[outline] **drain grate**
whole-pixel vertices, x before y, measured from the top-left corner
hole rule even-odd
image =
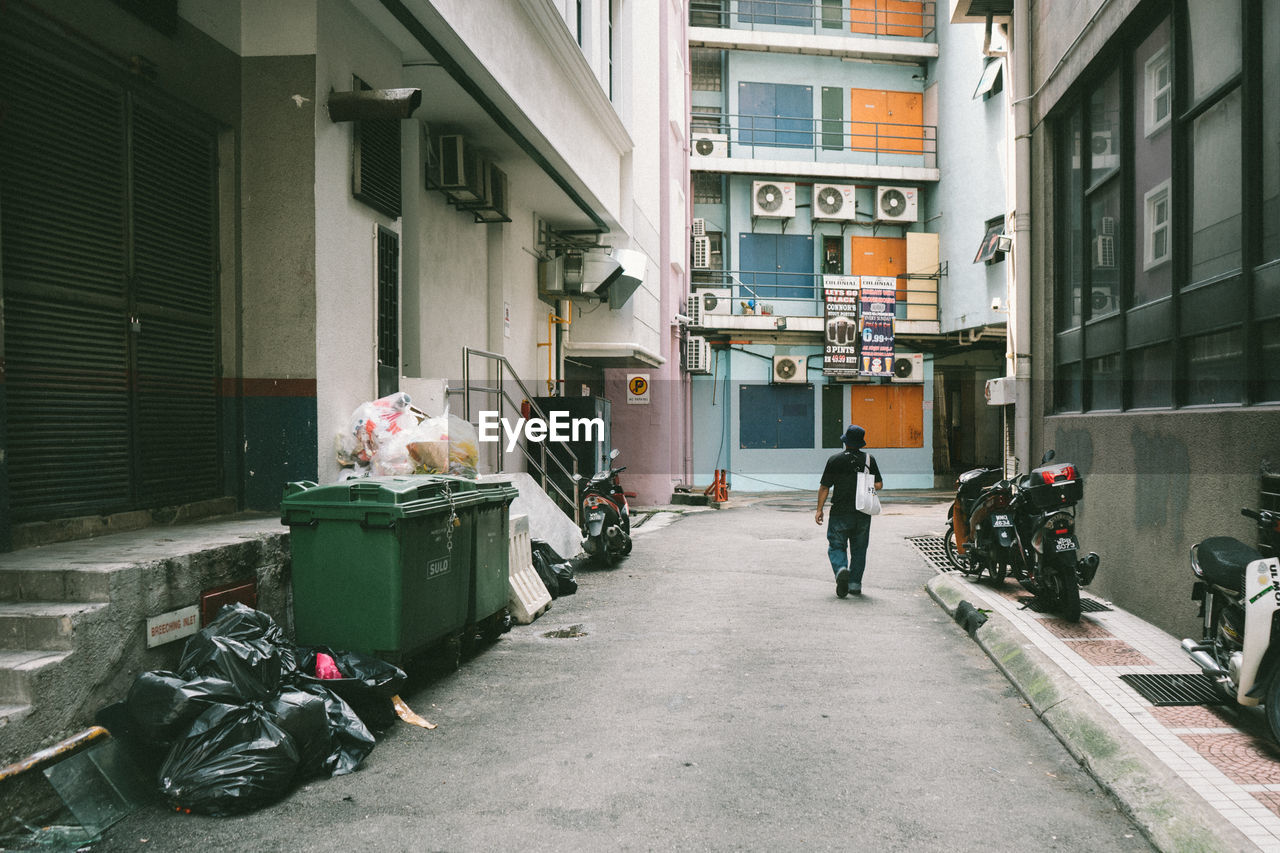
[[[1202,673],[1182,673],[1178,674],[1126,674],[1118,676],[1146,700],[1157,706],[1226,705],[1228,701],[1215,686],[1214,679]]]
[[[577,624],[568,627],[550,631],[543,633],[542,636],[549,639],[561,639],[576,638],[586,636],[585,626],[581,624]]]
[[[944,538],[938,537],[909,537],[908,539],[921,555],[936,569],[943,572],[952,572],[957,570],[946,557]]]
[[[1081,612],[1111,612],[1113,608],[1088,597],[1081,596]],[[1052,613],[1052,610],[1046,610],[1042,603],[1032,596],[1024,596],[1017,599],[1024,608],[1029,609],[1037,613]]]

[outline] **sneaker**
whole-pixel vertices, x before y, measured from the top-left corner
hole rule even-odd
[[[860,583],[852,583],[848,585],[848,592],[856,596],[862,596],[862,591]]]
[[[836,576],[836,593],[839,598],[845,598],[849,591],[849,573],[848,569],[841,569]]]

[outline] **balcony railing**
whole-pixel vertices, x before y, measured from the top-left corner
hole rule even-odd
[[[805,0],[693,0],[690,7],[690,25],[701,27],[780,31],[804,30],[820,35],[846,35],[880,38],[901,38],[927,40],[935,39],[936,3],[929,0],[851,0],[838,6]]]
[[[695,157],[714,156],[932,168],[937,167],[937,126],[928,125],[739,114],[707,114],[694,112],[692,118],[691,149]]]
[[[728,271],[694,269],[692,282],[697,292],[706,287],[730,290],[729,310],[719,310],[723,315],[823,316],[823,274],[735,270]],[[938,322],[938,289],[940,278],[946,274],[945,265],[932,274],[899,275],[897,279],[895,313],[896,319]],[[705,326],[714,326],[716,313],[703,317]]]

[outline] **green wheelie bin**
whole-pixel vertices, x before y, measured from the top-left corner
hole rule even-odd
[[[468,609],[468,625],[473,626],[487,640],[496,640],[509,626],[507,608],[510,596],[509,574],[510,570],[510,505],[519,495],[519,491],[509,482],[477,482],[477,500],[474,512],[471,591]]]
[[[473,481],[437,476],[359,478],[323,487],[306,481],[288,484],[281,505],[282,522],[290,528],[294,620],[297,643],[364,652],[395,663],[450,640],[459,641],[468,620],[476,505],[482,500]]]

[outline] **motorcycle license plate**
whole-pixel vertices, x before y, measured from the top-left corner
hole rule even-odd
[[[604,519],[605,515],[604,511],[590,511],[587,517],[589,521],[600,521]]]
[[[1055,552],[1061,552],[1072,551],[1077,550],[1078,545],[1074,537],[1059,537],[1055,542]]]
[[[1009,516],[997,514],[992,516],[992,526],[997,528],[1002,527],[1012,527],[1013,525],[1011,518]]]

